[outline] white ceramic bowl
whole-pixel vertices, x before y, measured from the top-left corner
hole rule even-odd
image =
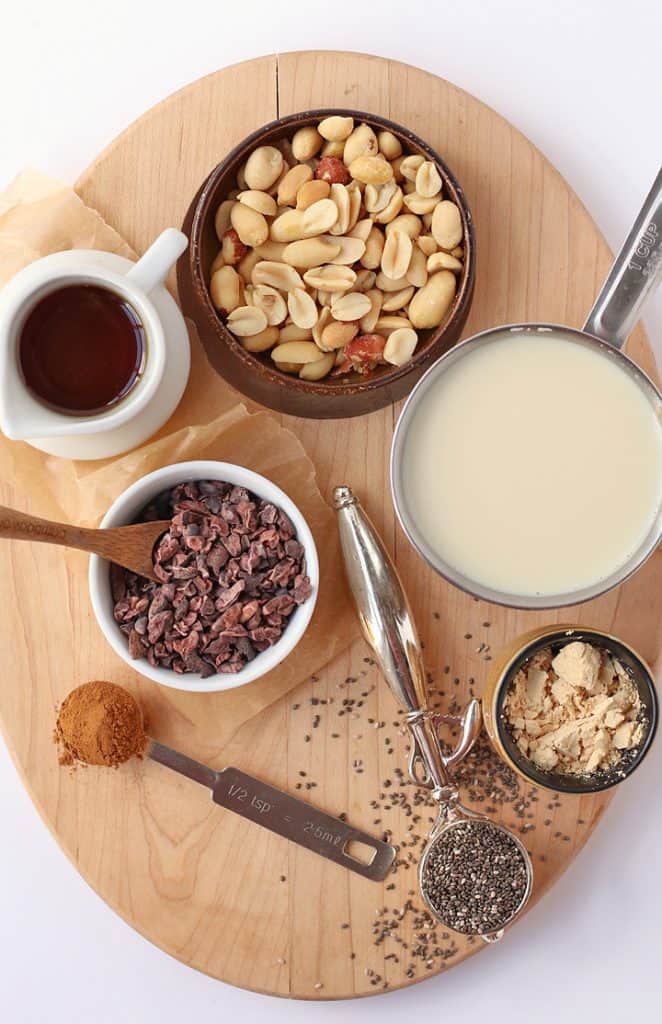
[[[282,490],[266,478],[241,466],[215,461],[190,461],[163,467],[139,479],[115,500],[101,522],[100,527],[111,527],[131,524],[146,505],[160,493],[184,482],[202,480],[219,480],[245,487],[261,498],[274,503],[286,513],[295,527],[297,538],[305,549],[306,569],[313,589],[310,597],[292,613],[282,636],[276,644],[260,653],[237,674],[218,673],[205,679],[194,673],[180,675],[173,670],[151,666],[146,659],[135,660],[130,657],[127,640],[114,619],[108,562],[95,555],[90,556],[89,583],[92,605],[99,626],[113,649],[130,667],[156,682],[168,687],[189,692],[214,692],[232,689],[254,681],[266,674],[291,653],[303,635],[314,612],[319,584],[319,563],[314,539],[305,519],[295,504]]]

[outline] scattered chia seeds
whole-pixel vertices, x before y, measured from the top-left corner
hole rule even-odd
[[[519,909],[526,894],[528,879],[527,865],[517,844],[506,832],[489,822],[462,821],[445,829],[431,847],[425,861],[422,883],[430,904],[443,922],[456,931],[466,934],[485,934],[497,931],[505,925]]]

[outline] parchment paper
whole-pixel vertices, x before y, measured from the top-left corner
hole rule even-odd
[[[0,434],[0,475],[24,496],[30,512],[86,525],[96,525],[114,498],[132,482],[158,467],[191,459],[217,459],[241,464],[272,479],[295,501],[308,521],[318,546],[321,574],[317,609],[306,635],[286,661],[260,681],[224,694],[201,698],[220,710],[218,728],[227,735],[325,664],[358,637],[358,627],[346,595],[334,514],[322,497],[316,484],[314,467],[295,435],[267,413],[249,414],[234,391],[209,367],[193,324],[187,320],[192,350],[191,376],[181,404],[160,432],[145,445],[121,456],[95,462],[78,462],[45,455],[23,442],[12,442]],[[117,233],[69,187],[32,170],[26,170],[0,196],[0,289],[20,268],[49,253],[72,248],[95,248],[134,258],[135,254]],[[106,643],[99,632],[99,645]]]

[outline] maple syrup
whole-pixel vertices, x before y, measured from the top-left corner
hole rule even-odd
[[[73,284],[56,289],[42,298],[29,313],[19,337],[19,362],[27,386],[40,402],[71,415],[91,415],[113,407],[131,391],[142,373],[146,348],[145,329],[136,311],[122,296],[111,290],[97,285]]]

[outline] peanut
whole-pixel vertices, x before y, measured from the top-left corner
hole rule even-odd
[[[365,243],[358,238],[354,238],[350,236],[338,236],[331,235],[318,237],[320,241],[328,239],[330,243],[337,243],[338,250],[335,255],[330,258],[323,258],[317,261],[317,264],[324,262],[341,265],[351,265],[357,262],[363,255],[365,251]]]
[[[229,330],[238,337],[243,337],[252,336],[264,331],[267,326],[267,319],[264,311],[254,306],[239,306],[229,314],[226,322]]]
[[[344,141],[326,141],[323,146],[320,155],[322,158],[328,156],[337,158],[341,160],[343,159],[344,151]]]
[[[312,337],[312,330],[301,328],[293,324],[287,324],[279,330],[279,342],[282,344],[291,341],[310,340]]]
[[[209,275],[210,273],[210,279],[216,271],[225,265],[222,249],[220,249],[214,258],[210,266]]]
[[[312,331],[313,338],[318,347],[322,348],[322,336],[324,328],[331,322],[331,312],[330,307],[323,306],[319,315],[318,320]]]
[[[284,165],[283,155],[280,150],[272,146],[260,146],[249,155],[244,170],[244,177],[247,188],[265,191],[269,189],[280,176]]]
[[[356,274],[350,267],[339,265],[331,264],[312,268],[304,273],[303,278],[308,287],[321,289],[330,292],[344,292],[350,289],[356,281]]]
[[[262,191],[254,190],[249,190],[239,193],[238,198],[239,202],[266,216],[274,216],[277,211],[277,206],[273,197]]]
[[[388,338],[393,331],[402,328],[411,328],[412,324],[406,316],[386,315],[388,316],[380,316],[377,321],[374,330],[378,333]]]
[[[445,269],[457,272],[462,271],[463,265],[461,261],[449,253],[442,251],[434,253],[427,258],[427,271],[431,274],[441,269]]]
[[[236,203],[233,207],[231,213],[231,222],[241,241],[244,245],[255,247],[265,242],[269,235],[269,227],[263,214],[241,203]]]
[[[404,204],[410,212],[419,215],[424,215],[432,212],[440,201],[440,194],[428,198],[420,195],[416,190],[404,196]]]
[[[218,238],[222,243],[224,234],[230,226],[230,214],[235,200],[226,199],[220,204],[216,212],[215,219],[215,230]]]
[[[333,235],[343,235],[347,230],[349,225],[350,209],[350,200],[349,193],[345,185],[338,183],[332,183],[331,187],[330,200],[335,203],[337,210],[337,217],[335,223],[331,227],[329,232]]]
[[[348,232],[349,237],[360,239],[362,242],[366,243],[369,235],[373,226],[373,221],[369,218],[365,218],[358,221]]]
[[[399,168],[401,175],[408,181],[415,182],[418,170],[425,161],[424,155],[414,154],[406,157],[401,161]]]
[[[463,236],[463,227],[459,209],[452,201],[444,200],[435,207],[432,219],[431,229],[433,237],[441,249],[451,250],[461,243]]]
[[[385,293],[390,293],[400,291],[409,285],[408,279],[404,276],[395,279],[391,279],[386,275],[382,272],[378,273],[376,279],[376,287]]]
[[[387,160],[391,161],[402,155],[402,147],[400,142],[396,136],[390,131],[384,130],[378,134],[378,147]]]
[[[273,326],[267,326],[264,330],[254,335],[240,338],[241,342],[244,349],[250,352],[255,353],[263,352],[273,347],[279,340],[279,331],[277,327]]]
[[[396,182],[401,183],[405,181],[405,179],[401,171],[401,165],[406,156],[402,155],[390,161],[393,169],[394,175]]]
[[[336,241],[333,237],[324,235],[312,238],[299,240],[286,245],[281,256],[284,262],[292,266],[305,269],[311,269],[325,263],[331,263],[341,253],[341,240]]]
[[[350,292],[334,298],[331,308],[331,315],[335,320],[346,321],[354,321],[358,320],[366,314],[371,308],[371,301],[367,296],[362,293],[356,292]]]
[[[405,276],[411,259],[412,251],[412,241],[410,236],[401,230],[393,230],[388,236],[382,253],[381,266],[383,273],[392,280],[396,280]]]
[[[330,185],[337,184],[347,185],[351,179],[349,172],[342,160],[332,156],[324,156],[320,160],[315,171],[315,179],[327,181]]]
[[[333,115],[323,119],[318,126],[318,130],[320,134],[325,140],[334,141],[344,141],[350,136],[354,129],[354,125],[353,118],[349,116],[345,117],[337,115]]]
[[[302,210],[306,209],[314,203],[322,199],[328,198],[330,194],[330,184],[322,180],[316,179],[307,182],[299,188],[296,198],[296,205],[297,209]]]
[[[364,268],[374,270],[380,266],[384,245],[384,237],[377,227],[372,226],[365,244],[365,252],[360,262]]]
[[[235,265],[241,261],[248,251],[248,247],[241,240],[236,230],[232,226],[224,233],[222,242],[221,251],[223,262],[230,265]]]
[[[428,270],[426,260],[426,256],[418,244],[414,244],[412,251],[411,259],[405,275],[409,283],[417,288],[423,287],[427,281],[428,277]],[[419,242],[420,238],[415,241]]]
[[[404,196],[401,188],[397,187],[392,197],[384,209],[377,213],[374,217],[376,223],[387,225],[390,223],[399,215],[403,205]]]
[[[277,369],[282,372],[293,374],[299,374],[302,367],[302,364],[294,362],[278,362],[277,365]]]
[[[404,231],[413,241],[421,233],[423,225],[419,217],[411,213],[406,213],[398,216],[388,224],[385,229],[386,238],[394,230]]]
[[[437,243],[431,235],[419,235],[416,240],[416,244],[421,250],[426,257],[431,255],[438,250]]]
[[[358,327],[356,323],[352,322],[332,321],[322,330],[320,346],[323,351],[329,351],[341,348],[355,337],[358,333]]]
[[[447,270],[440,270],[429,278],[425,286],[416,293],[409,306],[409,317],[414,328],[421,329],[427,329],[434,328],[440,325],[450,307],[455,295],[456,281],[454,274]]]
[[[332,199],[321,199],[303,210],[288,210],[280,215],[272,222],[270,232],[272,240],[282,242],[290,242],[307,238],[330,231],[338,217],[338,207]]]
[[[275,242],[268,240],[260,246],[256,247],[254,251],[258,254],[260,259],[270,261],[283,262],[283,253],[286,247],[285,243]]]
[[[374,271],[366,269],[362,269],[356,272],[356,280],[353,286],[352,290],[357,291],[366,292],[374,288],[376,279],[376,275]]]
[[[373,288],[365,293],[370,300],[371,306],[367,313],[362,316],[360,320],[360,328],[362,333],[371,333],[375,330],[375,326],[380,315],[383,294],[379,289]]]
[[[238,266],[238,272],[244,283],[246,285],[250,284],[253,270],[254,268],[261,258],[256,250],[250,249],[239,263]]]
[[[382,305],[382,311],[386,313],[394,312],[403,308],[409,303],[415,291],[414,286],[410,286],[395,292],[387,293],[384,297]]]
[[[375,155],[378,151],[378,147],[377,138],[373,130],[369,125],[363,123],[357,126],[345,141],[344,155],[343,158],[344,162],[348,167],[358,157],[364,155]]]
[[[363,198],[357,183],[353,182],[347,187],[349,198],[349,211],[347,232],[354,228],[360,216]]]
[[[316,381],[321,379],[327,375],[333,367],[335,360],[335,356],[332,352],[331,354],[324,354],[317,360],[303,365],[299,372],[299,377],[304,380],[309,381]]]
[[[367,184],[378,185],[382,185],[393,178],[393,170],[390,164],[378,156],[366,155],[362,155],[355,158],[349,166],[349,171],[352,177],[356,180]]]
[[[442,188],[442,181],[441,176],[435,164],[431,161],[424,161],[420,166],[417,171],[415,180],[417,193],[426,198],[430,198],[439,194]]]
[[[318,320],[318,312],[316,303],[306,290],[297,288],[288,293],[287,302],[287,308],[291,318],[295,325],[301,328],[308,329],[312,329]]]
[[[277,194],[278,206],[295,206],[298,193],[302,186],[312,180],[313,174],[311,168],[304,164],[298,164],[289,169],[279,183]]]
[[[271,351],[271,358],[278,363],[295,363],[300,365],[320,360],[321,354],[314,342],[304,341],[292,341],[284,344],[280,344]]]
[[[368,184],[365,189],[364,200],[366,211],[370,213],[379,213],[385,209],[397,191],[398,187],[393,179],[382,185],[378,185]]]
[[[303,288],[303,282],[300,276],[294,268],[285,264],[269,261],[259,261],[254,268],[251,279],[254,285],[268,285],[280,291],[288,291],[298,288]]]
[[[284,322],[287,317],[288,307],[280,292],[271,286],[260,284],[253,288],[251,299],[253,305],[262,310],[265,314],[268,326],[276,326]]]
[[[292,150],[294,156],[297,161],[303,162],[308,160],[315,156],[323,144],[323,138],[314,126],[306,126],[297,130],[294,135],[291,142]]]
[[[411,358],[417,345],[418,337],[415,330],[408,328],[398,328],[389,335],[384,348],[383,355],[385,361],[393,365],[401,366],[408,362]]]
[[[304,237],[312,237],[332,230],[338,218],[338,205],[335,198],[321,199],[303,211]],[[335,196],[331,187],[331,197]],[[337,186],[339,190],[345,186]]]
[[[243,283],[238,273],[230,266],[224,266],[215,272],[210,281],[210,295],[215,308],[225,316],[241,305],[243,301]]]

